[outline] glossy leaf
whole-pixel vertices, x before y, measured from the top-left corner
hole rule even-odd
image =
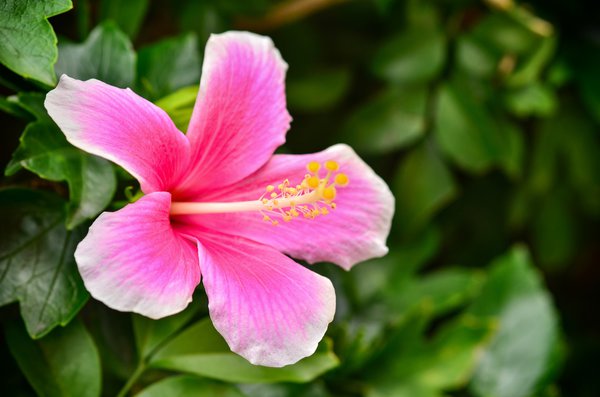
[[[66,325],[75,315],[86,301],[88,297],[76,267],[73,255],[76,246],[82,236],[81,230],[67,231],[64,226],[65,216],[65,203],[54,195],[40,191],[17,189],[0,190],[0,222],[3,231],[0,240],[0,305],[18,301],[23,319],[31,337],[38,338],[42,337],[58,325]]]
[[[98,352],[91,337],[81,322],[77,320],[72,322],[66,328],[58,328],[39,341],[31,340],[22,326],[16,323],[8,323],[5,328],[6,336],[9,348],[21,369],[39,396],[52,397],[100,397],[101,383],[101,370]]]
[[[141,49],[138,55],[137,74],[139,93],[148,99],[153,100],[163,97],[183,87],[197,84],[199,83],[201,67],[196,36],[192,34],[187,34],[182,36],[167,39]]]
[[[515,247],[504,256],[496,260],[492,265],[489,277],[480,297],[475,301],[470,311],[472,315],[482,318],[497,318],[499,328],[490,345],[485,351],[472,380],[471,389],[477,396],[510,397],[531,396],[541,385],[539,383],[546,372],[547,367],[555,364],[550,362],[558,335],[558,326],[557,317],[550,298],[530,260],[528,253],[523,247]]]
[[[72,8],[71,0],[3,0],[0,6],[0,30],[2,38],[0,42],[0,62],[14,72],[24,77],[38,81],[48,86],[53,86],[56,81],[54,71],[54,65],[57,59],[56,36],[47,18],[67,11]]]
[[[20,140],[20,144],[6,170],[6,175],[14,175],[19,169],[24,168],[46,179],[54,181],[65,181],[69,184],[70,198],[69,211],[67,219],[67,225],[70,230],[87,219],[95,218],[109,204],[116,189],[116,179],[113,167],[108,161],[85,153],[69,144],[63,135],[54,124],[48,121],[38,121],[28,125]]]
[[[59,56],[56,66],[56,72],[58,76],[65,74],[73,78],[84,80],[95,78],[109,84],[123,88],[132,86],[134,82],[136,56],[129,38],[123,33],[118,28],[113,22],[106,22],[93,29],[86,41],[80,44],[64,43],[59,44]]]
[[[151,359],[150,366],[175,371],[179,371],[230,382],[252,383],[259,382],[307,382],[338,366],[338,360],[331,350],[330,344],[326,342],[321,343],[315,354],[302,360],[295,364],[280,368],[272,368],[253,365],[241,357],[231,352],[221,335],[215,330],[209,318],[205,318],[191,326],[164,345]]]
[[[425,113],[427,97],[427,91],[425,87],[410,89],[392,89],[385,91],[357,109],[349,118],[343,131],[342,140],[364,152],[378,154],[390,152],[409,145],[422,137],[425,131]]]

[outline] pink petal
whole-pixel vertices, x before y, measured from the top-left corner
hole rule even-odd
[[[286,109],[284,80],[287,67],[270,38],[247,32],[229,32],[210,36],[206,47],[200,89],[187,134],[194,150],[191,173],[177,190],[176,196],[188,196],[203,189],[223,186],[240,180],[256,170],[266,162],[277,147],[284,143],[291,119]]]
[[[275,155],[266,166],[240,183],[219,190],[197,199],[204,201],[233,201],[256,200],[264,193],[267,185],[277,185],[288,177],[293,186],[300,183],[307,172],[306,165],[311,161],[324,162],[328,160],[336,160],[340,165],[339,171],[349,176],[350,182],[346,187],[338,187],[335,201],[337,208],[328,214],[312,220],[298,217],[287,223],[280,220],[279,225],[275,226],[263,221],[260,214],[251,212],[226,214],[186,216],[188,222],[197,222],[213,229],[235,234],[269,245],[278,250],[297,258],[313,263],[322,261],[333,262],[347,269],[359,262],[375,257],[381,257],[387,253],[386,240],[390,230],[394,207],[394,197],[385,183],[349,146],[340,144],[333,146],[322,152],[306,155]]]
[[[294,363],[314,353],[334,315],[335,309],[335,293],[329,280],[309,270],[269,247],[238,237],[197,230],[197,237],[207,249],[207,260],[202,263],[203,281],[208,298],[210,316],[216,328],[224,337],[231,349],[256,365],[279,367]]]
[[[168,190],[187,165],[190,153],[190,146],[186,137],[178,130],[165,112],[128,89],[122,89],[111,86],[97,80],[78,81],[63,74],[57,87],[48,93],[45,102],[45,106],[49,114],[61,129],[69,141],[80,149],[110,160],[121,166],[138,179],[144,192],[161,191]]]
[[[114,309],[121,311],[132,311],[156,319],[176,313],[184,309],[192,299],[193,291],[200,281],[200,275],[198,245],[174,231],[170,224],[169,213],[171,200],[169,193],[157,192],[150,194],[114,213],[103,213],[92,225],[88,234],[77,247],[75,258],[86,287],[93,297]]]

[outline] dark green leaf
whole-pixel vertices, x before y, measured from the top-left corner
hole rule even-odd
[[[434,30],[413,29],[396,36],[384,44],[375,55],[372,67],[373,71],[377,76],[390,82],[412,84],[425,83],[431,80],[441,72],[445,59],[445,37],[440,33]]]
[[[295,109],[306,112],[314,112],[325,111],[340,102],[346,94],[350,86],[351,79],[351,75],[348,69],[338,69],[329,71],[316,71],[311,75],[300,78],[290,79],[287,83],[286,90],[288,103],[291,109]]]
[[[74,147],[67,142],[64,136],[52,122],[38,121],[28,125],[20,140],[20,144],[6,170],[7,176],[15,173],[22,167],[46,179],[54,181],[65,181],[69,184],[70,196],[70,207],[66,225],[71,229],[87,219],[93,218],[97,215],[109,204],[116,189],[116,179],[112,165],[106,160],[87,154]]]
[[[569,261],[575,253],[576,245],[578,234],[577,225],[569,206],[568,198],[563,190],[548,195],[541,203],[535,215],[532,227],[534,236],[533,245],[535,252],[541,266],[548,270],[564,267],[569,264]]]
[[[410,89],[389,89],[359,108],[347,121],[341,139],[361,151],[378,154],[390,152],[411,144],[420,138],[425,133],[425,114],[427,95],[427,90],[423,87]]]
[[[499,330],[486,350],[472,380],[471,389],[477,396],[512,397],[523,397],[532,395],[539,386],[539,382],[549,366],[555,364],[550,362],[558,334],[557,318],[551,300],[529,258],[527,251],[522,247],[516,247],[492,264],[488,280],[484,287],[481,295],[475,302],[470,310],[471,315],[482,318],[498,318]]]
[[[4,226],[0,242],[0,305],[19,301],[21,312],[30,335],[35,338],[41,337],[58,325],[66,325],[84,304],[88,297],[76,267],[73,255],[75,248],[81,237],[81,231],[67,231],[64,227],[64,202],[53,195],[38,191],[12,189],[0,191],[0,224]]]
[[[411,230],[423,225],[433,214],[456,195],[457,189],[452,175],[434,147],[428,144],[423,144],[410,152],[403,160],[396,172],[393,186],[395,195],[398,199],[395,220],[404,230]]]
[[[137,397],[178,397],[201,396],[226,397],[245,397],[232,386],[209,381],[196,376],[186,375],[181,375],[164,379],[148,387],[135,396]]]
[[[95,397],[100,396],[101,382],[101,370],[98,352],[91,337],[80,321],[74,321],[64,328],[58,328],[39,341],[31,340],[22,326],[14,323],[7,324],[5,330],[9,347],[19,366],[39,396],[52,397]]]
[[[134,315],[133,320],[133,325],[138,355],[143,358],[148,358],[155,349],[165,342],[188,323],[198,311],[198,306],[192,304],[181,313],[158,320],[154,320],[138,315]]]
[[[47,18],[67,11],[72,8],[71,0],[3,0],[0,4],[0,62],[19,75],[36,80],[50,86],[54,86],[56,81],[53,66],[57,59],[56,36]]]
[[[161,98],[180,88],[191,85],[198,84],[200,76],[201,65],[197,48],[198,44],[195,34],[187,34],[183,36],[167,39],[140,50],[138,56],[137,75],[139,91],[145,97],[151,100]]]
[[[467,383],[472,372],[480,357],[480,351],[488,342],[495,329],[492,321],[469,316],[462,316],[457,320],[441,329],[432,341],[425,341],[421,335],[422,326],[420,321],[408,323],[407,327],[413,330],[406,334],[402,334],[400,346],[395,346],[395,350],[388,349],[387,353],[389,358],[385,365],[378,365],[377,371],[370,370],[372,374],[371,387],[367,395],[371,397],[389,396],[400,397],[418,397],[441,396],[443,390],[460,387]]]
[[[438,98],[435,128],[436,138],[443,152],[458,165],[471,172],[478,173],[485,172],[494,165],[502,163],[504,155],[510,152],[513,143],[505,129],[501,128],[493,116],[480,101],[469,91],[468,87],[453,83],[442,86]]]
[[[231,352],[228,346],[212,325],[210,318],[205,318],[188,328],[164,345],[152,358],[149,364],[153,367],[185,372],[230,382],[245,382],[249,383],[262,382],[308,382],[338,365],[338,360],[331,350],[330,344],[325,342],[321,343],[315,354],[302,360],[295,364],[280,368],[273,368],[252,365],[243,358]]]
[[[148,0],[104,0],[101,2],[100,15],[100,20],[114,20],[120,29],[133,39],[136,37],[147,10],[148,6]]]
[[[440,315],[456,308],[475,297],[481,287],[483,280],[483,274],[477,272],[464,269],[450,269],[439,271],[424,277],[416,278],[409,283],[406,283],[403,288],[392,293],[392,291],[387,292],[389,296],[386,301],[390,303],[397,312],[404,312],[417,305],[425,305],[431,308],[430,312],[434,315]]]
[[[112,85],[119,87],[130,87],[134,84],[136,55],[128,37],[120,31],[113,22],[105,22],[94,29],[85,42],[78,44],[59,44],[59,56],[56,66],[56,72],[58,76],[65,74],[73,78],[84,80],[95,78]]]

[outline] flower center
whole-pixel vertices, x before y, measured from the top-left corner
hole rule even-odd
[[[241,212],[255,211],[261,214],[264,221],[277,225],[280,219],[287,222],[298,216],[310,219],[327,214],[336,208],[335,200],[337,193],[336,187],[346,187],[350,181],[346,174],[338,173],[339,163],[330,160],[322,164],[313,161],[307,164],[308,172],[300,184],[293,186],[287,179],[276,186],[272,185],[267,186],[264,193],[256,200],[232,202],[172,202],[170,211],[171,215],[181,215]],[[325,177],[319,177],[321,168],[325,168]]]

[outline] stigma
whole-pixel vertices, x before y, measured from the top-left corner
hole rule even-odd
[[[245,212],[256,212],[266,222],[276,225],[281,221],[288,222],[296,218],[314,219],[320,216],[328,215],[336,206],[337,189],[349,185],[349,179],[346,174],[339,172],[340,166],[336,161],[331,160],[321,163],[313,161],[308,163],[306,167],[307,171],[300,183],[293,185],[287,178],[278,184],[266,186],[263,194],[256,200],[232,202],[172,202],[170,211],[171,215],[215,214],[220,213]]]

